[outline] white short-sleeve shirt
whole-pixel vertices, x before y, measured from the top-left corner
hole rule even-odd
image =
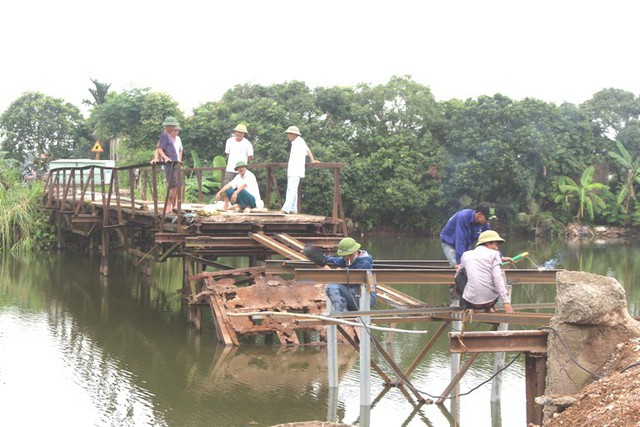
[[[237,141],[235,137],[231,137],[226,141],[225,152],[228,156],[226,171],[229,172],[236,172],[235,167],[238,161],[243,161],[248,163],[248,157],[253,155],[253,148],[251,143],[244,137],[241,141]]]
[[[246,189],[256,200],[256,204],[260,207],[261,201],[260,190],[255,175],[250,171],[246,169],[244,176],[241,176],[238,172],[236,175],[229,183],[233,189],[237,189],[241,184],[246,184]]]
[[[309,149],[306,143],[302,137],[299,136],[292,141],[291,142],[291,147],[289,159],[288,163],[287,176],[292,176],[297,177],[304,178],[305,174],[305,166],[307,153]]]

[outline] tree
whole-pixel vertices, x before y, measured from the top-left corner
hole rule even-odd
[[[93,132],[94,137],[101,141],[118,140],[123,144],[119,149],[126,163],[137,162],[151,159],[151,154],[157,143],[158,137],[162,131],[162,122],[168,116],[175,116],[183,124],[183,116],[176,102],[170,96],[163,93],[153,92],[146,88],[115,93],[109,93],[104,103],[96,106],[92,109],[89,119]],[[187,133],[186,126],[182,126],[184,130],[183,134]]]
[[[93,101],[86,99],[82,101],[83,104],[89,106],[96,106],[106,103],[107,93],[111,85],[112,84],[103,83],[95,79],[90,79],[93,84],[94,84],[95,88],[90,88],[88,89],[91,94],[93,98]]]
[[[89,152],[92,145],[85,121],[78,108],[57,98],[50,97],[38,92],[27,92],[14,101],[0,117],[0,127],[5,135],[2,144],[3,150],[8,151],[11,157],[21,161],[30,160],[39,168],[47,159],[56,158],[67,158]]]
[[[592,98],[581,105],[580,108],[595,122],[600,126],[602,134],[608,137],[613,141],[618,139],[620,135],[629,124],[638,119],[640,115],[640,98],[636,98],[633,93],[619,89],[607,88],[595,93]]]
[[[556,202],[564,201],[568,204],[575,199],[578,203],[578,209],[576,217],[580,222],[585,216],[585,209],[590,220],[594,220],[595,211],[605,209],[606,205],[602,199],[597,193],[609,191],[609,187],[603,184],[592,182],[595,169],[594,166],[589,166],[583,173],[580,180],[580,184],[577,184],[572,178],[565,176],[561,177],[559,184],[559,189],[561,194],[556,197]]]

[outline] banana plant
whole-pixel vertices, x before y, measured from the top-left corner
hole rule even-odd
[[[222,156],[215,156],[212,162],[212,168],[220,168],[222,169],[210,171],[203,171],[202,176],[202,193],[204,198],[210,201],[221,187],[224,175],[224,169],[226,166],[226,159]],[[190,200],[198,200],[198,184],[196,172],[192,172],[190,176],[185,181],[187,198]],[[196,152],[192,150],[191,153],[194,168],[202,168],[202,163],[200,158]]]
[[[634,160],[621,142],[615,141],[620,153],[613,152],[609,152],[608,155],[618,162],[627,171],[627,175],[625,181],[618,194],[617,203],[622,206],[624,206],[624,212],[628,215],[631,200],[637,200],[636,196],[635,187],[636,184],[640,183],[640,159],[637,158]]]
[[[586,168],[581,177],[579,184],[569,177],[565,176],[560,177],[558,185],[560,193],[555,199],[556,203],[564,200],[569,205],[573,200],[577,200],[578,204],[578,211],[576,217],[579,222],[585,217],[585,210],[588,215],[589,219],[593,221],[595,211],[605,209],[606,205],[598,193],[609,192],[609,187],[601,183],[592,182],[595,168],[593,165]]]

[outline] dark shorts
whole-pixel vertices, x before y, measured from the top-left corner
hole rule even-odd
[[[498,298],[495,299],[495,300],[488,303],[482,304],[474,304],[469,302],[463,298],[461,298],[461,304],[463,308],[468,309],[488,309],[493,308],[496,304],[498,300]]]
[[[176,187],[178,184],[178,180],[179,166],[177,162],[167,162],[164,166],[164,171],[168,186],[169,189]]]

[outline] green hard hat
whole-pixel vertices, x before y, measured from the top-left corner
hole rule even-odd
[[[179,123],[175,117],[169,116],[168,118],[167,116],[162,124],[162,126],[179,126]]]
[[[360,244],[356,242],[353,238],[343,238],[339,243],[338,246],[337,256],[344,256],[349,255],[357,251],[361,246]]]
[[[246,167],[247,165],[248,164],[244,161],[241,160],[237,162],[234,168],[236,170],[241,167]]]

